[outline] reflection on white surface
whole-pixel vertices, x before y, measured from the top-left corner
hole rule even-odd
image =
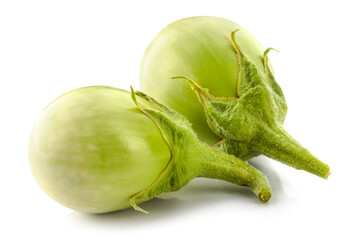
[[[235,185],[224,181],[211,179],[199,178],[195,179],[182,189],[176,192],[164,193],[149,201],[141,204],[142,208],[147,210],[150,214],[145,214],[137,211],[131,208],[111,213],[99,214],[87,214],[74,211],[69,214],[65,219],[67,223],[84,224],[92,224],[118,228],[136,226],[143,224],[151,224],[157,221],[167,221],[180,216],[189,212],[200,211],[211,211],[213,205],[218,209],[227,203],[235,204],[244,211],[251,209],[262,209],[271,208],[279,203],[287,200],[287,196],[283,189],[281,180],[278,175],[272,168],[269,163],[270,160],[265,157],[261,156],[250,161],[249,163],[266,174],[273,190],[273,195],[271,199],[268,203],[261,203],[249,188]]]
[[[358,235],[360,209],[358,189],[360,162],[359,154],[360,118],[359,110],[360,94],[359,68],[360,42],[358,1],[262,1],[156,1],[42,1],[0,1],[0,79],[2,90],[0,95],[1,113],[1,192],[2,220],[0,239],[28,239],[47,240],[84,239],[88,240],[159,239],[175,240],[210,239],[275,239],[279,240],[330,239],[355,239]],[[34,122],[45,106],[57,96],[76,88],[93,85],[106,85],[129,90],[129,84],[139,91],[138,71],[145,48],[159,31],[169,23],[181,18],[197,15],[211,15],[227,18],[238,23],[255,35],[265,48],[274,47],[280,50],[280,54],[272,54],[270,58],[275,71],[277,81],[284,92],[289,108],[285,123],[285,129],[316,156],[330,166],[332,173],[327,181],[305,172],[296,170],[262,156],[250,162],[266,173],[273,189],[272,199],[266,204],[261,203],[247,188],[212,179],[196,179],[178,192],[166,193],[140,206],[151,212],[147,215],[131,209],[108,214],[93,215],[74,212],[60,205],[43,192],[33,178],[28,161],[28,138]]]

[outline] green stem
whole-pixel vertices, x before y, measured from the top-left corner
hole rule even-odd
[[[247,186],[258,196],[261,201],[266,202],[271,198],[271,188],[267,180],[265,175],[250,165],[242,161],[231,155],[219,151],[199,141],[195,133],[191,128],[191,124],[185,117],[161,104],[154,99],[141,92],[134,92],[131,87],[131,96],[134,102],[144,114],[154,121],[161,133],[171,152],[171,158],[168,164],[155,181],[149,186],[131,197],[130,202],[135,209],[147,213],[137,205],[148,200],[163,192],[174,191],[179,190],[195,177],[205,177],[218,179],[228,181],[243,186]],[[142,101],[136,100],[138,96]]]
[[[199,170],[198,177],[204,177],[223,180],[229,182],[242,186],[246,186],[250,188],[259,199],[263,202],[267,202],[271,197],[271,188],[267,179],[265,175],[261,172],[247,163],[233,156],[219,151],[206,145],[203,145],[199,160],[201,163],[201,169]]]
[[[268,128],[264,128],[264,130],[261,139],[257,141],[256,148],[262,152],[265,155],[269,157],[291,166],[297,169],[304,170],[326,179],[327,179],[331,172],[329,166],[321,161],[313,155],[305,148],[294,139],[281,127],[279,127],[272,129]]]

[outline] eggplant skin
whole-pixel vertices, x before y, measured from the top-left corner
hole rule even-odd
[[[192,79],[201,87],[209,89],[210,93],[217,97],[236,97],[237,80],[239,71],[239,65],[230,35],[234,30],[239,29],[236,35],[236,39],[242,49],[261,71],[264,71],[263,58],[264,50],[258,41],[246,30],[239,25],[226,19],[207,16],[200,16],[181,19],[166,26],[153,40],[146,49],[142,60],[140,74],[140,86],[141,90],[189,119],[200,140],[212,145],[221,140],[208,126],[203,108],[195,94],[184,80],[171,78],[177,76],[186,76]]]
[[[45,192],[58,202],[67,207],[78,211],[90,213],[100,213],[116,211],[130,207],[130,197],[151,185],[165,168],[171,158],[171,152],[160,131],[154,122],[147,116],[139,110],[132,100],[129,92],[116,88],[101,86],[93,86],[73,90],[59,97],[46,107],[36,122],[31,133],[29,145],[29,159],[33,174],[38,183]]]

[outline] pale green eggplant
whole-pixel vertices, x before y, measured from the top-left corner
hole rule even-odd
[[[205,177],[221,179],[240,185],[248,186],[262,202],[267,202],[271,196],[271,189],[265,175],[245,162],[240,161],[232,156],[216,150],[198,140],[188,121],[181,115],[167,108],[141,92],[132,93],[116,88],[101,86],[92,86],[71,91],[59,97],[46,107],[34,125],[29,142],[29,156],[32,172],[38,183],[45,192],[58,202],[69,208],[79,211],[91,213],[100,213],[116,211],[133,206],[137,210],[144,211],[137,205],[148,200],[163,192],[179,190],[195,177]]]
[[[142,60],[140,76],[140,84],[141,90],[149,94],[176,111],[188,118],[200,139],[222,151],[232,154],[244,160],[262,154],[298,169],[305,170],[326,179],[330,173],[329,167],[313,155],[296,141],[284,130],[283,125],[287,110],[285,98],[281,89],[275,80],[272,67],[267,55],[272,48],[264,50],[256,39],[247,31],[237,24],[225,19],[214,17],[191,17],[174,22],[163,29],[148,46]]]

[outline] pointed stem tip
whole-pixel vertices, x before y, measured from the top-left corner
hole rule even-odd
[[[311,173],[323,178],[327,179],[331,172],[329,166],[321,161],[312,154],[305,148],[294,139],[282,128],[272,130],[268,129],[257,146],[262,153],[267,156],[297,169],[304,170]]]
[[[133,196],[130,200],[130,203],[133,208],[138,211],[146,214],[149,214],[149,212],[143,209],[136,204],[135,199]]]

